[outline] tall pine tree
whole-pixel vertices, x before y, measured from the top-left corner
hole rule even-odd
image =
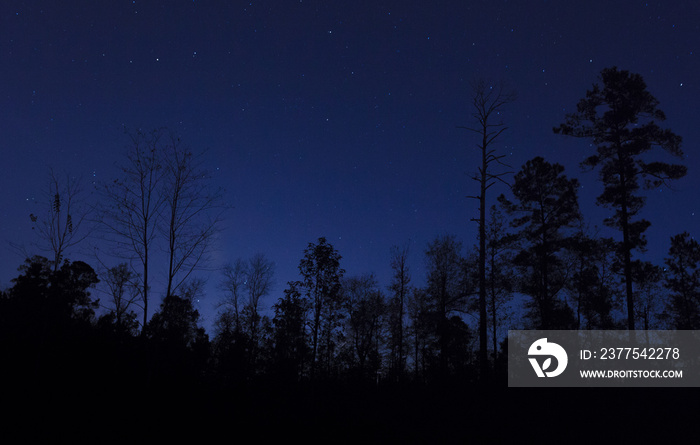
[[[604,191],[597,199],[597,203],[614,210],[614,214],[605,220],[605,224],[622,232],[620,255],[623,259],[624,276],[629,330],[635,329],[632,256],[632,250],[643,248],[645,244],[644,232],[650,225],[649,221],[642,219],[634,220],[644,205],[645,198],[639,195],[640,179],[647,188],[662,186],[670,180],[682,178],[686,173],[686,167],[659,161],[649,161],[648,152],[657,147],[674,156],[682,157],[681,137],[666,129],[662,129],[656,122],[665,120],[665,114],[657,108],[659,101],[647,91],[646,84],[640,75],[613,67],[602,70],[600,78],[602,85],[595,84],[578,103],[576,112],[567,115],[564,123],[554,128],[554,132],[591,140],[597,148],[596,153],[585,160],[583,166],[591,168],[599,168],[600,178],[604,185]]]

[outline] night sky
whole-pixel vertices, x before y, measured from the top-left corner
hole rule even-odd
[[[471,177],[479,160],[475,134],[456,127],[470,124],[470,82],[479,78],[505,81],[519,96],[501,117],[509,127],[496,146],[515,170],[535,155],[565,165],[567,175],[581,180],[580,204],[590,225],[600,225],[610,211],[594,206],[601,189],[596,172],[583,173],[578,164],[594,150],[588,142],[553,134],[552,127],[560,124],[605,67],[615,66],[642,75],[668,119],[663,125],[682,136],[688,175],[669,188],[651,190],[641,216],[651,220],[647,258],[660,264],[668,248],[670,236],[685,230],[697,236],[698,145],[700,138],[696,105],[700,102],[700,6],[699,2],[591,1],[279,1],[269,2],[129,1],[4,1],[0,6],[0,151],[3,169],[0,178],[0,287],[9,287],[23,258],[9,247],[9,242],[30,244],[35,239],[28,214],[38,212],[49,169],[83,177],[86,191],[114,179],[129,141],[123,129],[168,127],[193,149],[203,150],[230,207],[211,267],[261,252],[277,264],[275,291],[262,302],[268,309],[281,295],[287,281],[298,279],[297,266],[308,243],[324,235],[339,252],[348,276],[374,271],[383,287],[390,283],[390,246],[410,241],[413,284],[424,283],[423,253],[428,242],[439,234],[455,234],[468,248],[476,243],[477,202],[465,197],[479,192]],[[198,305],[209,328],[219,298],[217,273],[202,273],[212,289]],[[489,205],[506,187],[492,188]],[[83,259],[77,251],[70,259]]]

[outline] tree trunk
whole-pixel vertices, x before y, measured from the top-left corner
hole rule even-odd
[[[634,309],[634,301],[632,281],[631,250],[629,232],[629,222],[626,180],[622,158],[620,154],[621,150],[621,143],[618,141],[618,160],[621,189],[622,194],[621,211],[621,221],[623,236],[624,273],[625,277],[628,324],[628,330],[632,332],[635,328]]]
[[[142,330],[142,334],[144,334],[148,318],[148,247],[144,245],[144,253],[143,276],[143,294],[144,310]]]
[[[623,244],[624,264],[624,269],[626,289],[627,312],[628,318],[628,329],[631,331],[635,329],[634,308],[632,277],[631,256],[629,238],[628,216],[626,202],[623,202],[622,211]]]
[[[480,203],[479,230],[479,351],[480,379],[486,379],[488,371],[487,350],[487,322],[486,299],[486,234],[485,226],[486,221],[486,201],[487,179],[487,148],[488,144],[487,135],[486,121],[484,121],[484,126],[482,146],[481,190],[479,198]]]
[[[405,289],[402,276],[401,280],[401,285],[399,297],[399,314],[398,337],[399,335],[398,344],[398,354],[397,375],[400,380],[404,370],[403,361],[403,333],[404,329],[403,325],[404,309]]]

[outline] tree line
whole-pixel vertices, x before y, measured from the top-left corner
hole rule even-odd
[[[597,170],[604,188],[596,203],[611,212],[602,223],[620,233],[618,237],[601,237],[579,211],[579,181],[567,175],[563,166],[536,156],[512,172],[497,148],[497,140],[507,127],[500,119],[502,109],[517,98],[502,87],[478,82],[472,92],[473,124],[462,127],[478,135],[479,158],[473,178],[478,184],[478,241],[472,248],[452,235],[438,235],[420,252],[410,251],[408,245],[391,247],[391,283],[379,283],[373,272],[349,276],[342,267],[342,256],[323,236],[308,244],[299,261],[299,279],[289,282],[268,315],[261,310],[261,300],[270,295],[276,265],[263,254],[235,260],[219,271],[222,299],[212,333],[203,331],[193,302],[204,290],[196,271],[204,266],[222,216],[222,192],[212,187],[200,157],[162,131],[134,134],[119,179],[100,187],[101,205],[80,210],[76,207],[77,187],[69,178],[64,185],[52,174],[45,215],[30,215],[47,255],[29,255],[10,287],[1,293],[0,310],[3,350],[17,365],[18,375],[42,375],[67,369],[56,364],[67,362],[89,367],[99,364],[118,381],[174,382],[183,380],[232,385],[261,380],[297,384],[306,382],[411,383],[479,382],[505,378],[507,329],[700,329],[700,244],[687,232],[673,236],[663,266],[644,260],[645,232],[651,223],[640,217],[645,201],[642,191],[684,177],[687,167],[652,159],[659,152],[682,158],[681,137],[658,125],[666,118],[640,76],[614,67],[602,70],[600,79],[553,132],[590,140],[596,151],[581,162],[586,170]],[[67,260],[67,250],[95,234],[111,245],[110,258],[118,264],[107,267],[104,255],[96,254],[97,271],[85,262]],[[164,249],[167,278],[160,307],[149,315],[152,294],[150,274],[155,244]],[[408,263],[411,255],[423,256],[426,265],[425,286],[415,286]],[[94,296],[96,283],[101,282],[104,296],[98,300]],[[505,189],[487,206],[495,186]]]

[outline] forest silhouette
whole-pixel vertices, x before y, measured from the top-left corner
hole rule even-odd
[[[480,185],[479,246],[469,250],[454,235],[438,235],[420,253],[401,245],[391,248],[391,282],[381,284],[373,274],[348,275],[342,266],[342,256],[324,236],[311,241],[299,257],[299,278],[288,283],[269,314],[261,312],[260,299],[270,295],[275,264],[262,254],[230,263],[220,273],[223,299],[212,332],[204,331],[193,302],[204,289],[196,277],[207,256],[222,217],[221,192],[210,187],[198,157],[163,131],[131,134],[132,144],[118,178],[100,188],[100,204],[78,211],[71,182],[53,178],[45,215],[30,215],[40,240],[51,255],[28,255],[11,286],[0,293],[0,343],[5,379],[27,396],[123,398],[140,415],[154,414],[149,405],[157,401],[158,411],[186,418],[176,407],[189,406],[200,414],[262,429],[269,421],[288,434],[323,427],[332,438],[335,431],[392,441],[440,443],[459,426],[480,418],[498,423],[508,396],[524,401],[528,396],[507,394],[507,329],[700,329],[700,244],[686,232],[672,237],[664,265],[644,261],[645,231],[653,222],[639,217],[644,205],[643,188],[664,185],[685,175],[687,167],[663,162],[669,155],[682,158],[681,138],[658,124],[666,118],[640,76],[613,67],[602,71],[599,81],[553,131],[591,141],[592,150],[582,164],[597,173],[605,189],[595,202],[610,211],[604,223],[620,236],[600,237],[579,209],[579,183],[563,166],[535,156],[514,173],[503,166],[495,142],[506,126],[493,112],[516,98],[480,84],[474,90],[475,123],[467,127],[479,134],[481,155],[474,178]],[[116,262],[91,264],[68,258],[75,247],[95,236],[110,244]],[[407,259],[413,255],[423,256],[427,270],[425,286],[414,286]],[[155,260],[167,262],[167,288],[152,289],[148,271]],[[515,432],[496,429],[470,435],[478,440],[495,440]],[[535,404],[551,416],[562,416],[546,401],[559,400],[549,393]],[[167,246],[165,258],[153,254],[153,241],[159,237]],[[494,195],[495,204],[487,208],[486,192],[500,187],[508,192]],[[97,300],[94,290],[98,284],[107,290]],[[210,408],[214,401],[227,407],[226,412]],[[348,422],[360,428],[348,432]]]

